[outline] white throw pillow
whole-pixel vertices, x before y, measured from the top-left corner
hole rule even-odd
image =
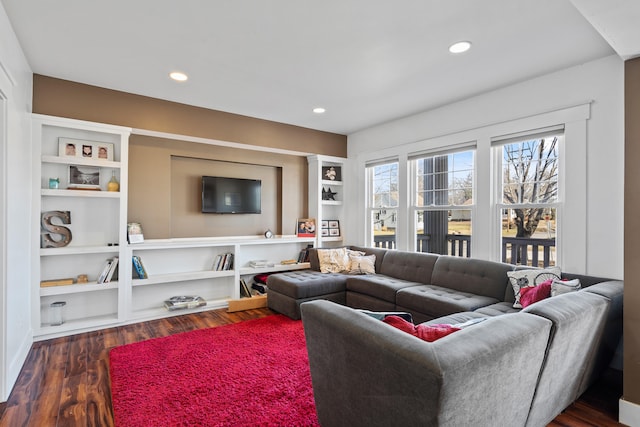
[[[350,250],[343,247],[344,248],[328,249],[318,249],[317,251],[320,268],[321,273],[337,273],[347,271],[350,269],[350,261],[349,254],[364,255],[364,252]]]
[[[564,281],[558,279],[554,279],[551,286],[551,295],[552,297],[566,293],[571,292],[577,291],[581,289],[581,284],[579,279],[576,279]]]
[[[349,274],[353,274],[357,275],[364,274],[375,274],[375,265],[376,257],[374,254],[366,256],[362,255],[358,255],[353,253],[349,253],[350,265],[349,270]]]
[[[561,269],[558,267],[553,267],[546,269],[526,269],[506,272],[514,291],[515,299],[513,306],[515,308],[522,308],[520,301],[520,290],[522,287],[535,286],[541,283],[541,280],[535,280],[542,278],[550,279],[554,276],[559,279],[561,275]]]

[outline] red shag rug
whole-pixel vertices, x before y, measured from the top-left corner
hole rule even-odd
[[[154,426],[318,426],[302,324],[279,314],[219,327],[188,332],[117,347],[110,351],[110,367],[112,399],[116,426],[125,427]]]

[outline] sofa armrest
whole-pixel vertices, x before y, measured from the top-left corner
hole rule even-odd
[[[454,333],[433,343],[425,342],[355,310],[326,301],[319,300],[305,303],[301,306],[317,412],[321,425],[377,426],[401,425],[446,426],[475,425],[524,425],[526,420],[549,338],[551,322],[540,317],[521,313],[496,317]]]

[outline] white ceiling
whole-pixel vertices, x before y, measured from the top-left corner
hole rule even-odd
[[[313,2],[305,0],[116,0],[102,1],[72,0],[1,0],[34,73],[213,109],[344,134],[449,103],[544,74],[616,53],[626,59],[640,53],[639,23],[640,0],[332,0]],[[461,39],[473,42],[472,50],[462,55],[449,54],[448,45]],[[176,83],[167,77],[172,70],[186,71],[190,78],[186,83]],[[322,116],[311,112],[316,105],[328,109]]]

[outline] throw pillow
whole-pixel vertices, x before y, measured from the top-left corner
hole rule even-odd
[[[536,286],[530,287],[524,287],[520,289],[520,303],[523,308],[534,303],[550,297],[551,296],[552,280],[548,280]]]
[[[556,296],[565,293],[577,291],[581,289],[580,279],[566,280],[554,279],[551,285],[551,297]]]
[[[375,274],[375,265],[376,257],[374,254],[367,256],[361,255],[357,255],[353,253],[349,253],[350,266],[349,267],[349,274],[353,274],[357,275],[362,274]]]
[[[339,248],[335,249],[318,249],[317,251],[320,268],[321,273],[337,273],[348,269],[349,265],[349,260],[346,248]]]
[[[540,277],[543,278],[547,278],[550,276],[559,278],[561,274],[561,270],[558,266],[546,269],[526,269],[506,272],[514,291],[515,301],[513,305],[514,308],[522,308],[520,301],[520,289],[524,287],[535,286],[540,283],[536,283],[536,278]]]
[[[397,316],[387,316],[383,321],[383,322],[423,340],[429,342],[433,342],[441,338],[461,329],[451,325],[445,324],[428,325],[424,324],[415,325]]]

